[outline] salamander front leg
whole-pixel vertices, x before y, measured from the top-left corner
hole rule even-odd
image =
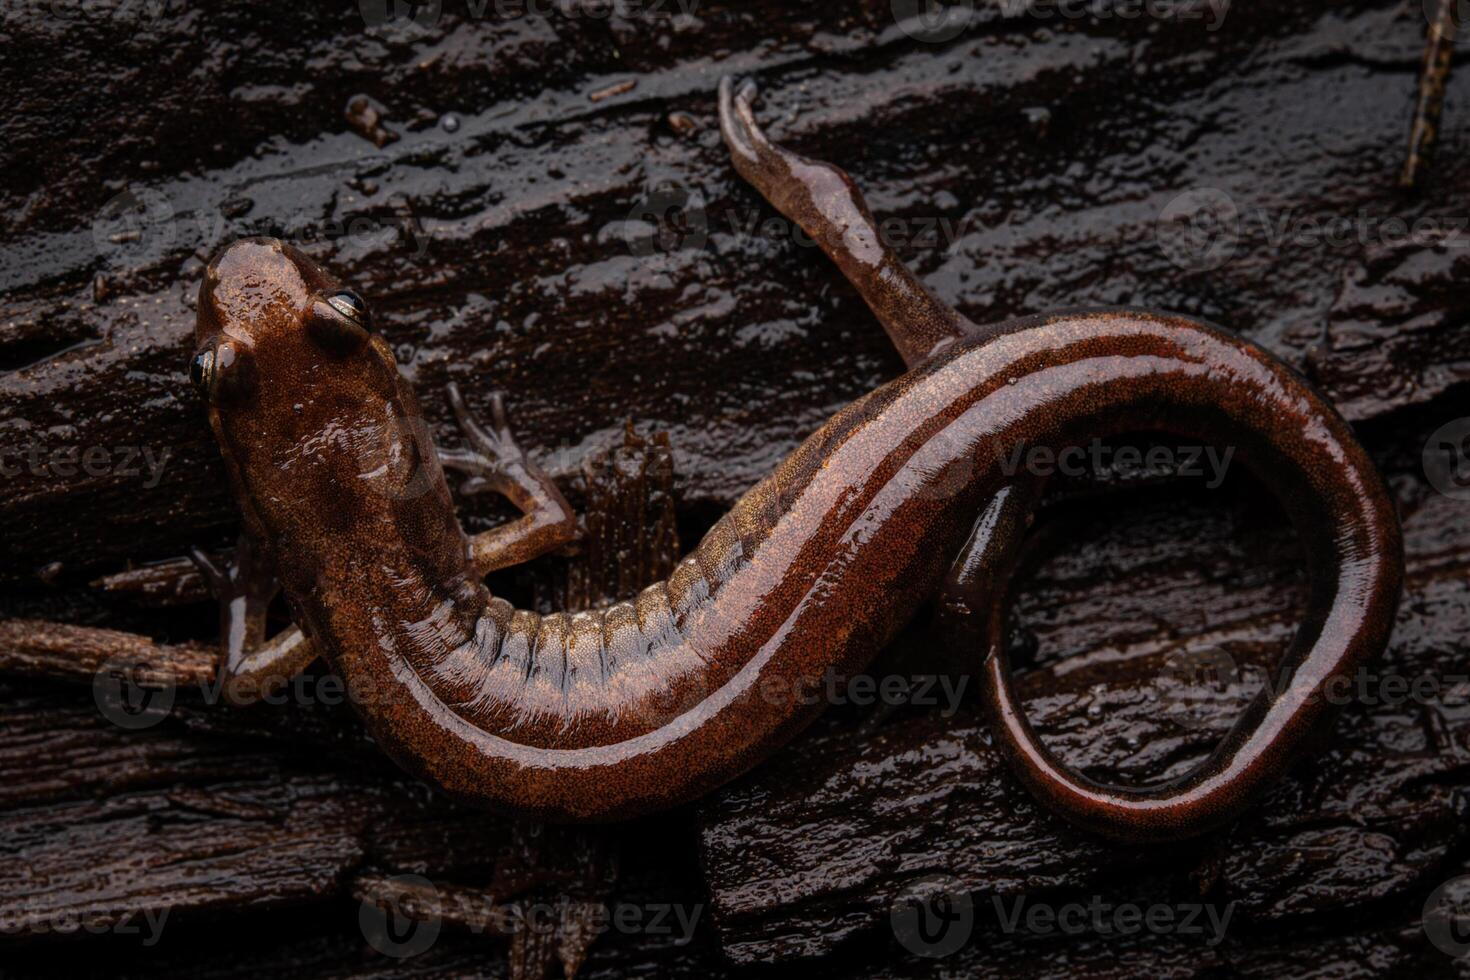
[[[298,627],[290,627],[270,638],[265,637],[267,608],[280,588],[273,574],[261,564],[257,550],[249,534],[241,532],[233,563],[227,568],[221,568],[205,553],[195,548],[190,554],[221,606],[221,642],[220,689],[226,702],[239,706],[251,704],[279,690],[317,658],[317,650]]]
[[[492,428],[488,430],[481,426],[469,411],[456,384],[450,383],[447,389],[449,401],[467,444],[464,448],[437,450],[442,466],[469,474],[460,489],[465,495],[491,491],[503,495],[524,514],[520,518],[475,536],[471,542],[471,556],[481,576],[497,569],[526,562],[575,540],[579,533],[572,509],[547,473],[524,454],[510,431],[501,393],[491,395]]]
[[[947,342],[975,334],[978,328],[929,292],[885,242],[861,192],[848,174],[832,164],[804,158],[769,141],[755,121],[752,105],[758,89],[749,80],[737,90],[729,76],[719,86],[719,114],[722,133],[737,171],[776,208],[813,238],[856,288],[876,315],[909,367]]]

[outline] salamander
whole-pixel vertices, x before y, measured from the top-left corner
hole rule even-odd
[[[1332,714],[1323,690],[1383,650],[1403,578],[1398,516],[1379,475],[1345,422],[1304,380],[1258,345],[1203,321],[1146,310],[1076,310],[977,326],[937,299],[884,243],[856,185],[844,171],[774,145],[754,121],[754,87],[723,81],[719,93],[720,125],[737,172],[820,245],[868,303],[902,354],[909,370],[836,413],[722,516],[666,580],[602,609],[546,615],[514,607],[486,589],[484,575],[564,545],[578,533],[568,501],[514,441],[499,397],[490,399],[490,425],[479,424],[456,387],[448,391],[466,446],[440,449],[364,298],[291,245],[263,238],[235,241],[209,264],[199,293],[193,379],[202,395],[243,519],[242,544],[228,569],[196,556],[222,600],[225,690],[243,704],[321,656],[341,676],[373,739],[403,767],[462,799],[532,817],[566,821],[616,820],[690,801],[755,766],[816,716],[823,677],[858,672],[925,603],[937,599],[948,634],[974,658],[997,739],[1030,789],[1061,815],[1108,837],[1146,841],[1194,835],[1232,819],[1282,773]],[[1281,665],[1283,684],[1268,685],[1205,764],[1170,785],[1133,788],[1099,784],[1068,771],[1035,736],[1013,692],[1003,636],[1009,578],[1046,480],[1008,465],[1018,447],[1062,448],[1096,436],[1154,430],[1222,443],[1282,499],[1305,545],[1312,583],[1306,615]],[[473,537],[459,525],[445,470],[467,475],[466,489],[503,493],[524,516]],[[300,628],[265,637],[265,607],[280,584]]]

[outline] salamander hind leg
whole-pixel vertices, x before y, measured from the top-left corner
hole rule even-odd
[[[1022,553],[1023,540],[1041,497],[1041,481],[1022,480],[1001,488],[981,511],[963,548],[959,553],[944,580],[938,598],[934,627],[938,662],[945,671],[965,680],[978,676],[991,648],[1005,640],[999,631],[1005,622],[1004,609],[1010,598],[1010,585]]]
[[[221,638],[220,691],[226,702],[239,706],[251,704],[281,689],[316,658],[318,651],[298,627],[290,627],[271,637],[266,636],[267,609],[280,588],[272,572],[261,562],[256,546],[248,533],[241,533],[233,561],[223,568],[198,548],[190,554],[221,606]]]
[[[977,327],[932,295],[886,243],[862,194],[850,176],[836,165],[803,157],[770,141],[756,122],[752,105],[758,89],[749,80],[737,90],[728,76],[719,86],[719,116],[722,133],[736,170],[780,212],[803,229],[816,242],[856,288],[882,324],[907,364],[911,366],[948,342],[974,333]]]
[[[449,402],[467,444],[462,448],[437,450],[443,467],[469,474],[460,489],[465,495],[490,491],[503,495],[523,513],[520,518],[475,536],[471,541],[471,555],[479,574],[529,561],[575,540],[579,533],[573,511],[549,475],[525,454],[512,435],[501,393],[491,395],[491,427],[487,430],[472,416],[456,384],[447,386]]]

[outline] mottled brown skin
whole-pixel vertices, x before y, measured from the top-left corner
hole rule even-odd
[[[306,637],[260,642],[259,618],[273,585],[256,571],[214,572],[226,604],[227,674],[253,688],[275,684],[319,653],[340,673],[375,739],[404,767],[464,798],[527,815],[562,820],[616,819],[688,801],[752,767],[816,716],[823,677],[858,672],[927,599],[939,594],[951,634],[974,645],[1001,743],[1032,790],[1066,817],[1114,838],[1153,839],[1192,835],[1233,817],[1286,767],[1326,716],[1323,686],[1382,651],[1403,575],[1398,523],[1381,481],[1344,422],[1291,371],[1253,344],[1199,321],[1149,312],[1079,311],[979,328],[935,299],[883,244],[859,192],[844,172],[770,144],[753,120],[751,86],[736,93],[727,80],[720,88],[721,126],[739,173],[820,243],[873,308],[912,369],[836,414],[718,522],[671,576],[629,601],[570,616],[514,610],[483,587],[483,572],[557,546],[574,532],[564,500],[514,445],[503,422],[484,434],[454,400],[474,450],[436,453],[386,343],[328,303],[342,287],[297,250],[270,240],[237,241],[210,265],[200,293],[198,339],[210,416],[244,514],[245,530],[277,571]],[[1066,772],[1036,740],[1013,696],[1001,637],[1009,571],[1042,483],[1005,467],[1017,444],[1058,448],[1125,429],[1170,431],[1226,444],[1282,496],[1308,549],[1313,586],[1310,610],[1282,668],[1295,682],[1259,699],[1202,770],[1171,786],[1140,790],[1101,786]],[[470,540],[459,527],[441,465],[467,469],[527,512],[520,522]]]

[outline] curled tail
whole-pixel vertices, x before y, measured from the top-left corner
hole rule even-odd
[[[1039,484],[1023,476],[991,499],[944,588],[944,608],[973,612],[968,637],[983,651],[984,700],[997,741],[1025,785],[1048,806],[1074,823],[1116,840],[1177,840],[1231,821],[1276,780],[1334,715],[1329,694],[1385,648],[1402,586],[1402,544],[1396,512],[1377,471],[1340,416],[1285,367],[1257,347],[1216,329],[1184,319],[1160,318],[1173,325],[1195,368],[1191,382],[1160,360],[1157,376],[1149,369],[1116,372],[1050,434],[1065,443],[1067,423],[1090,419],[1089,437],[1101,431],[1094,425],[1110,415],[1114,428],[1146,428],[1212,441],[1238,450],[1237,455],[1278,497],[1289,512],[1305,550],[1310,578],[1308,609],[1270,685],[1258,694],[1205,764],[1171,783],[1146,788],[1102,784],[1065,768],[1034,733],[1012,684],[1004,638],[1007,582],[1016,560],[1016,543],[1039,494]],[[956,622],[956,637],[965,637],[967,623]],[[1059,317],[1054,323],[1065,331],[1072,320]]]

